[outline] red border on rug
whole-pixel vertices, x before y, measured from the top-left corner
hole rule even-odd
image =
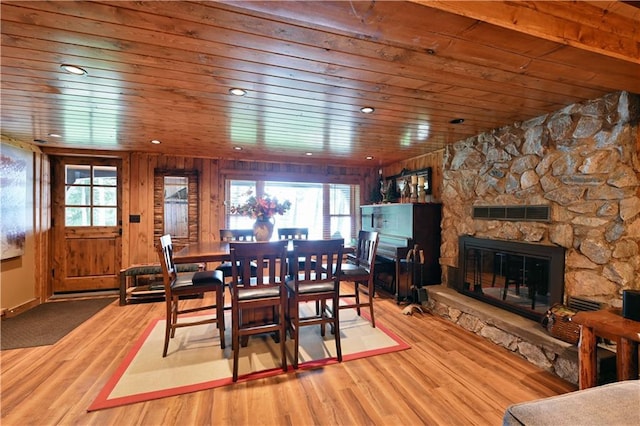
[[[131,404],[215,388],[233,384],[232,377],[184,386],[137,394],[119,398],[107,399],[157,324],[163,318],[152,321],[138,339],[87,410],[88,412]],[[376,327],[397,343],[395,346],[390,346],[378,349],[360,352],[343,356],[343,362],[409,349],[409,345],[388,329],[377,320]],[[237,383],[284,374],[280,367],[247,374],[239,377]],[[326,359],[308,361],[299,364],[299,370],[306,370],[338,363],[337,359],[333,358],[324,358]],[[294,371],[293,367],[289,364],[287,373]],[[363,311],[362,317],[370,319]]]

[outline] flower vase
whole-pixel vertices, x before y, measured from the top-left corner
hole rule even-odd
[[[253,226],[253,230],[254,236],[256,241],[262,242],[270,240],[273,234],[274,226],[274,222],[270,219],[257,219]]]

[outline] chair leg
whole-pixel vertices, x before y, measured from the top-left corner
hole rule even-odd
[[[171,323],[172,327],[171,334],[171,338],[174,338],[176,329],[174,326],[177,322],[178,313],[179,305],[179,298],[175,296],[174,296],[171,302]]]
[[[319,315],[322,319],[328,318],[327,308],[326,299],[324,299],[320,302],[321,301],[316,301],[316,305],[320,304],[321,308],[317,315]],[[324,337],[325,335],[325,324],[323,321],[320,325],[321,329],[321,336]]]
[[[358,282],[354,282],[355,297],[355,301],[357,314],[359,316],[361,315],[360,306],[360,299],[359,288],[359,284]]]
[[[233,363],[233,382],[236,382],[238,379],[238,373],[239,355],[240,347],[239,318],[239,314],[237,308],[233,310],[232,317],[232,337]]]
[[[296,300],[295,301],[296,306],[292,306],[291,321],[291,327],[292,337],[294,341],[294,347],[293,368],[296,369],[298,368],[299,354],[299,308],[295,307],[300,303]]]
[[[336,345],[336,351],[338,362],[342,362],[342,352],[340,336],[339,319],[339,313],[340,309],[334,309],[333,314],[333,322],[332,324],[335,331],[334,336],[335,341]],[[335,295],[333,300],[334,306],[339,302],[339,295]],[[323,304],[327,304],[324,301]]]
[[[219,289],[216,292],[216,311],[217,325],[219,330],[220,340],[220,345],[221,349],[225,349],[226,345],[225,338],[225,329],[224,306],[224,285],[221,285]]]
[[[287,365],[286,342],[286,330],[285,311],[284,313],[285,307],[282,303],[281,305],[280,303],[278,313],[279,317],[278,319],[280,323],[280,333],[279,331],[281,353],[282,361],[282,368],[283,372],[287,372]]]
[[[368,284],[369,294],[368,293],[369,301],[370,315],[371,319],[372,327],[375,328],[375,322],[373,305],[374,301],[373,302],[374,296],[374,289],[375,285],[373,281],[371,279]]]
[[[172,301],[166,301],[166,314],[165,335],[163,353],[163,357],[166,357],[168,349],[169,342],[171,335],[173,327],[172,326],[173,311],[172,306]]]

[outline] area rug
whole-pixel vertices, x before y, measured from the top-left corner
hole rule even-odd
[[[232,384],[233,353],[231,349],[230,313],[226,313],[226,349],[220,349],[218,334],[214,324],[189,327],[177,330],[170,344],[167,357],[162,357],[165,321],[161,319],[154,321],[144,332],[88,409],[92,411],[213,388]],[[377,321],[374,329],[366,317],[358,317],[353,309],[340,310],[341,343],[344,361],[373,356],[406,349],[411,347]],[[270,335],[250,337],[248,346],[240,349],[239,382],[280,374],[284,374],[280,366],[279,346]],[[334,337],[328,330],[322,338],[319,326],[306,326],[300,330],[299,369],[310,369],[336,363]],[[290,362],[293,352],[293,340],[287,339],[289,372],[293,371]],[[312,305],[305,309],[315,309]]]
[[[15,317],[4,319],[0,322],[1,332],[1,349],[5,350],[41,346],[52,345],[102,309],[116,300],[115,296],[89,299],[48,302],[39,305]]]

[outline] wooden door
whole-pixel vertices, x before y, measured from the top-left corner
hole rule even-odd
[[[121,266],[121,177],[121,161],[117,159],[102,159],[78,157],[54,157],[53,162],[53,189],[52,193],[53,207],[53,226],[52,269],[53,293],[76,292],[119,288],[118,275]]]

